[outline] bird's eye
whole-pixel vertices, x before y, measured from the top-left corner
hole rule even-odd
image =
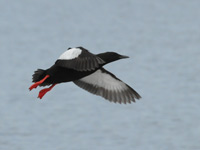
[[[70,47],[69,47],[68,50],[72,48]]]

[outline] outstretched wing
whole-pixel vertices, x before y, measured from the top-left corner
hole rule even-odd
[[[78,48],[73,48],[69,49],[61,55],[55,63],[58,67],[59,66],[72,69],[79,71],[91,71],[96,69],[100,67],[100,65],[105,63],[106,62],[99,57],[91,53],[87,50],[81,47],[76,47]]]
[[[119,79],[114,75],[103,68],[99,69],[97,71],[90,75],[75,81],[73,81],[76,85],[86,90],[91,93],[101,96],[108,100],[112,102],[125,103],[125,104],[128,103],[135,102],[135,99],[140,99],[141,97],[136,91]]]

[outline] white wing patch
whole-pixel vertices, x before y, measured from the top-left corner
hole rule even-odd
[[[81,54],[82,50],[79,48],[74,48],[70,49],[64,52],[58,59],[63,60],[70,60],[76,58]]]

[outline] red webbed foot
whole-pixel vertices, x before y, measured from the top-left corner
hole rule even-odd
[[[54,84],[48,88],[42,89],[39,93],[38,98],[42,99],[43,96],[53,88],[56,84]]]
[[[43,79],[39,81],[34,83],[34,84],[29,87],[29,90],[32,90],[34,88],[38,88],[36,87],[43,83],[46,79],[50,77],[49,75],[46,75]]]

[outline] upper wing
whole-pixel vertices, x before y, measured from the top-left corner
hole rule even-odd
[[[99,69],[97,71],[90,75],[75,81],[73,81],[76,85],[92,93],[103,97],[108,100],[113,102],[124,103],[126,104],[127,103],[135,102],[135,99],[140,99],[141,97],[136,91],[119,79],[114,75],[103,68]]]
[[[55,64],[59,66],[68,68],[73,69],[79,71],[89,71],[94,70],[100,67],[100,65],[105,63],[106,62],[99,57],[91,53],[87,50],[81,47],[76,47],[78,48],[72,48],[63,53],[58,59],[55,63]]]

